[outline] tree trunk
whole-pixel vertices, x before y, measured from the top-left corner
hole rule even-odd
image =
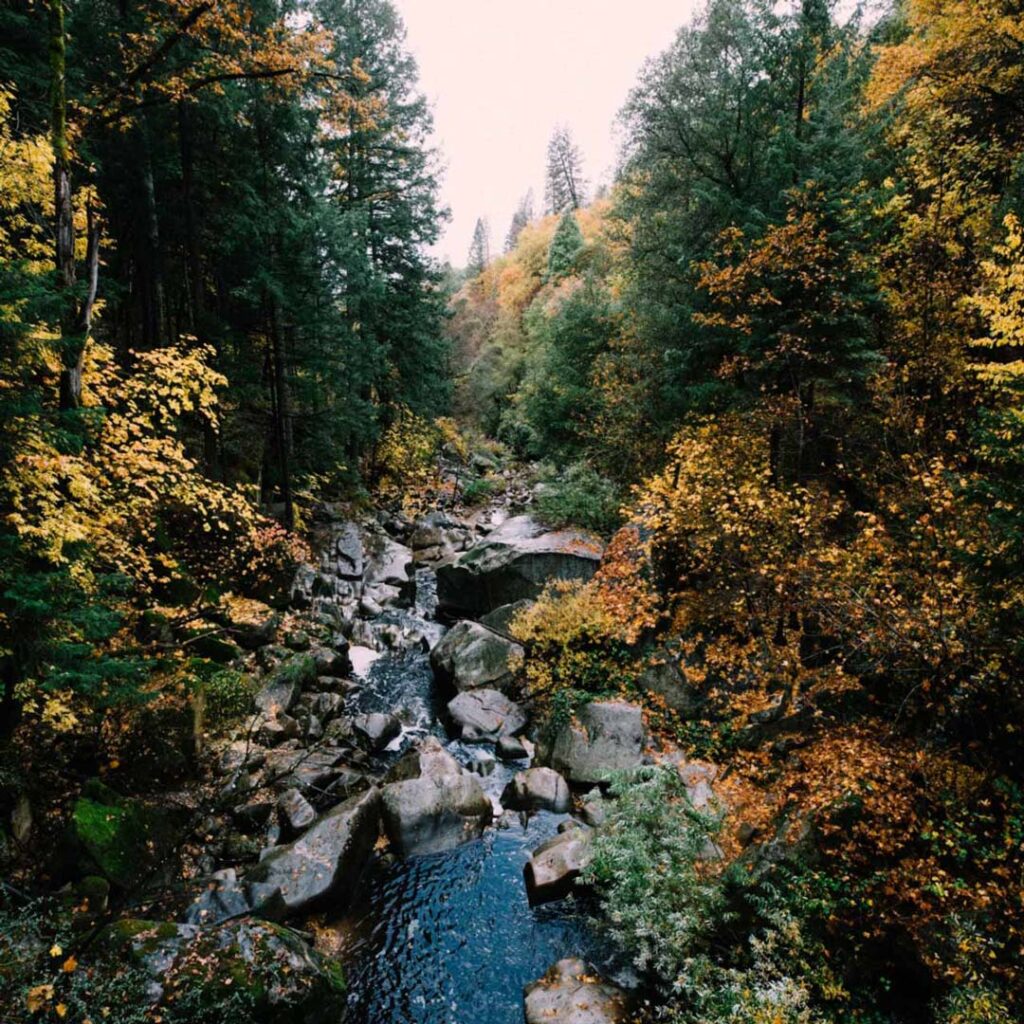
[[[275,395],[274,412],[275,441],[278,452],[278,465],[282,498],[284,505],[284,525],[290,530],[294,525],[294,511],[291,491],[289,446],[290,424],[290,411],[286,367],[286,360],[276,298],[271,296],[269,301],[273,370],[273,386]]]

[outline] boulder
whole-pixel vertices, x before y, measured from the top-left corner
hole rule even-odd
[[[620,701],[596,701],[586,705],[578,711],[573,721],[563,726],[556,736],[550,755],[550,765],[574,783],[589,784],[604,781],[610,773],[640,767],[645,734],[639,706]]]
[[[528,897],[531,904],[535,904],[560,899],[572,892],[576,881],[588,865],[591,857],[592,830],[577,826],[569,828],[543,843],[534,851],[524,868],[524,873]]]
[[[276,803],[279,822],[283,830],[291,837],[303,831],[315,822],[317,815],[314,808],[297,788],[289,788],[280,794]]]
[[[371,533],[366,538],[367,559],[363,576],[364,585],[371,590],[382,585],[394,587],[407,592],[411,582],[413,566],[413,559],[411,550],[383,533]]]
[[[331,535],[333,550],[335,558],[334,568],[338,576],[346,580],[360,580],[364,572],[364,548],[361,530],[355,522],[342,522],[333,525]]]
[[[501,798],[502,805],[508,809],[532,811],[545,810],[557,813],[567,813],[571,805],[571,795],[567,784],[563,777],[553,770],[545,767],[535,767],[517,773],[505,788]]]
[[[485,540],[466,551],[450,564],[440,566],[437,573],[439,610],[448,617],[479,617],[503,605],[526,599],[536,599],[550,580],[589,580],[596,571],[603,553],[603,544],[595,535],[575,530],[550,531],[527,516],[517,516],[509,519],[489,534]]]
[[[377,753],[384,750],[401,732],[401,723],[395,715],[380,713],[370,713],[357,716],[352,720],[353,729],[357,737],[361,738],[366,749],[373,753]]]
[[[309,654],[303,656],[312,658],[315,668],[315,676],[338,677],[347,676],[351,671],[351,664],[348,654],[349,643],[343,636],[338,635],[333,638],[330,646],[322,645],[315,645],[310,649]]]
[[[581,959],[567,958],[553,965],[541,979],[526,986],[524,991],[526,1024],[621,1024],[627,1020],[627,1001],[623,991],[603,981]]]
[[[333,906],[339,908],[347,903],[372,852],[379,834],[380,790],[371,788],[365,792],[349,799],[322,817],[297,840],[274,850],[248,873],[247,880],[251,904],[258,913],[277,906],[286,915],[298,914],[331,897]]]
[[[669,709],[675,712],[684,720],[689,720],[699,716],[704,702],[702,696],[685,677],[680,669],[678,659],[662,648],[653,655],[649,663],[636,679],[636,686],[640,691],[659,697]]]
[[[443,683],[454,687],[459,692],[486,687],[497,690],[505,690],[512,682],[525,657],[524,648],[500,636],[486,627],[472,621],[462,621],[453,627],[431,651],[430,661],[436,676]]]
[[[277,713],[262,716],[258,722],[255,731],[256,741],[261,745],[267,747],[273,747],[292,739],[297,738],[302,732],[302,727],[296,719],[284,713]]]
[[[515,761],[528,759],[529,754],[521,738],[516,736],[501,736],[496,742],[496,754],[503,761]]]
[[[457,733],[465,742],[494,742],[503,736],[515,735],[525,729],[529,719],[522,708],[498,691],[490,689],[478,689],[461,693],[448,703],[447,710],[456,728]]]
[[[275,668],[254,698],[256,708],[268,715],[290,712],[303,689],[314,686],[317,679],[317,669],[315,660],[307,654],[294,654],[283,661]]]
[[[238,645],[246,650],[255,650],[260,647],[273,643],[281,622],[281,614],[262,602],[243,599],[234,599],[224,608],[223,617],[227,631]]]
[[[385,831],[398,852],[405,856],[438,852],[450,849],[466,840],[478,837],[492,819],[493,807],[476,777],[465,771],[434,737],[428,737],[415,749],[408,752],[393,769],[383,790],[383,815]]]
[[[531,607],[534,601],[523,599],[508,604],[502,605],[481,617],[480,623],[501,633],[508,633],[514,618],[522,612]]]
[[[207,886],[186,910],[184,917],[186,923],[197,925],[212,926],[229,919],[248,913],[250,909],[247,896],[238,882],[235,869],[229,868],[217,872],[212,875]]]

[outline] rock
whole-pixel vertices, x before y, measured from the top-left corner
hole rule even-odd
[[[375,618],[383,614],[383,608],[368,594],[360,598],[358,606],[360,613],[368,618]]]
[[[543,978],[526,986],[524,991],[526,1024],[621,1024],[627,1019],[627,1001],[624,993],[619,989],[603,981],[578,958],[562,959],[547,971]]]
[[[462,621],[453,627],[431,651],[430,662],[437,678],[446,685],[451,685],[460,692],[484,687],[503,691],[514,681],[515,675],[523,662],[525,655],[523,647],[500,636],[486,627],[472,621]]]
[[[235,600],[223,610],[223,620],[228,633],[239,646],[250,651],[273,643],[281,622],[281,614],[263,603],[253,600]]]
[[[312,698],[309,705],[310,710],[318,716],[323,722],[328,722],[340,713],[344,705],[344,698],[338,692],[321,692],[311,696]]]
[[[347,639],[339,635],[332,640],[331,646],[315,645],[311,648],[307,657],[311,657],[314,663],[317,676],[343,677],[351,673],[351,663],[348,656],[349,645]]]
[[[561,775],[549,768],[537,767],[518,772],[508,784],[501,797],[501,804],[509,809],[532,811],[545,810],[557,813],[567,813],[571,805],[571,795],[567,784]]]
[[[361,530],[355,522],[344,522],[332,525],[333,550],[336,558],[335,567],[338,576],[346,580],[360,580],[364,572],[364,548]]]
[[[136,800],[123,798],[105,785],[94,780],[87,783],[74,806],[69,827],[67,858],[75,868],[91,865],[95,870],[82,872],[102,875],[112,883],[123,888],[130,888],[160,866],[173,841],[180,816],[163,808],[152,808]]]
[[[311,643],[309,635],[305,630],[297,629],[286,634],[284,638],[284,643],[290,650],[298,652],[304,652],[309,650]]]
[[[363,576],[365,587],[372,588],[382,585],[395,587],[408,592],[413,568],[413,559],[411,550],[382,533],[371,534],[366,538],[367,562]]]
[[[315,810],[298,789],[290,788],[281,793],[276,803],[278,818],[283,830],[290,836],[294,836],[308,828],[316,819],[317,815]]]
[[[275,806],[265,799],[249,801],[245,803],[239,804],[232,808],[231,815],[235,824],[241,831],[250,833],[257,831],[266,825]]]
[[[383,789],[383,815],[385,831],[398,852],[405,856],[438,852],[450,849],[464,841],[479,836],[492,818],[493,807],[476,777],[464,771],[455,759],[445,751],[436,738],[428,737],[419,747],[408,752],[396,765]]]
[[[668,651],[661,649],[655,653],[650,662],[637,679],[636,685],[639,690],[660,697],[668,708],[676,713],[684,720],[690,720],[700,715],[704,704],[704,698],[685,677],[680,668],[677,658]]]
[[[297,840],[276,849],[249,872],[246,879],[252,904],[257,913],[274,906],[279,892],[280,907],[286,915],[301,913],[331,897],[333,907],[340,909],[347,903],[372,852],[379,832],[380,791],[372,787],[363,794],[352,797],[322,817]]]
[[[523,742],[519,737],[513,736],[502,736],[497,740],[496,747],[496,753],[499,758],[504,761],[514,761],[527,759],[529,755],[527,750]]]
[[[589,580],[597,570],[603,551],[603,544],[595,535],[573,530],[550,531],[527,516],[517,516],[508,520],[450,564],[440,566],[437,573],[439,611],[450,617],[479,617],[503,605],[526,599],[536,599],[548,581],[555,580]]]
[[[280,663],[272,673],[254,699],[255,706],[266,714],[285,713],[291,710],[303,689],[315,685],[317,678],[317,666],[315,661],[309,654],[294,654]]]
[[[599,788],[595,787],[583,799],[579,816],[584,823],[592,827],[599,827],[607,821],[607,810],[605,801]]]
[[[579,710],[573,721],[562,727],[555,740],[550,757],[551,766],[562,773],[570,782],[590,784],[605,780],[610,773],[639,767],[642,761],[644,733],[641,710],[638,706],[622,701],[594,701]]]
[[[466,742],[493,742],[504,736],[513,735],[525,729],[529,719],[521,707],[496,690],[486,689],[477,689],[458,694],[446,707],[460,737]]]
[[[278,714],[263,716],[257,726],[255,733],[256,741],[260,744],[267,747],[274,747],[288,740],[298,737],[302,731],[300,724],[296,719],[286,714],[278,713]]]
[[[397,717],[393,715],[380,713],[371,713],[355,717],[352,721],[352,726],[356,734],[363,739],[368,750],[372,753],[377,753],[384,750],[401,732],[401,723]]]
[[[242,651],[239,647],[216,632],[200,631],[187,640],[189,649],[201,658],[205,658],[220,664],[228,664],[241,656]]]
[[[107,928],[100,941],[112,952],[121,950],[144,968],[151,980],[146,992],[151,1003],[159,1003],[166,989],[187,994],[202,1011],[203,1020],[237,1020],[239,1004],[255,1019],[271,1024],[321,1024],[340,1019],[344,1011],[344,978],[336,963],[309,947],[299,934],[265,920],[245,918],[208,926],[130,919],[121,920]]]
[[[524,869],[524,873],[529,901],[534,904],[560,899],[573,891],[574,883],[590,862],[592,830],[572,827],[541,844],[531,855]]]
[[[238,882],[236,872],[232,867],[217,872],[212,876],[209,884],[184,913],[185,923],[208,926],[216,925],[228,919],[246,914],[250,911],[248,898]]]
[[[513,619],[518,615],[533,605],[534,601],[523,599],[497,607],[480,618],[480,623],[501,633],[508,633]]]

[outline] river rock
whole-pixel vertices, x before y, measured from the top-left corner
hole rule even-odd
[[[279,712],[261,716],[256,725],[255,734],[256,741],[261,745],[267,747],[273,747],[299,736],[302,731],[300,724],[296,719],[286,714]]]
[[[341,907],[350,897],[375,845],[379,832],[380,790],[371,788],[365,792],[349,799],[322,817],[296,841],[276,849],[251,870],[247,877],[251,903],[258,913],[275,906],[288,915],[301,913],[330,897],[334,907]]]
[[[453,627],[431,651],[430,660],[436,676],[443,684],[452,685],[460,692],[484,687],[504,691],[514,680],[516,672],[522,664],[525,656],[523,647],[500,636],[484,626],[470,621],[462,621]]]
[[[545,810],[557,813],[567,813],[571,805],[571,795],[567,784],[563,777],[553,770],[545,767],[535,767],[517,773],[505,788],[501,798],[502,805],[510,809],[532,811]]]
[[[461,738],[467,742],[496,742],[501,736],[513,735],[522,731],[528,723],[528,717],[520,706],[498,691],[484,688],[460,693],[447,705],[447,710]]]
[[[374,713],[356,716],[352,721],[353,731],[363,740],[366,749],[373,753],[382,752],[401,732],[401,723],[397,717],[390,714]]]
[[[364,548],[361,530],[355,522],[342,522],[333,525],[331,533],[335,558],[334,569],[338,576],[345,580],[360,580],[364,572]]]
[[[578,711],[574,719],[559,731],[552,748],[550,758],[551,765],[572,783],[589,784],[604,781],[610,773],[640,767],[645,734],[639,706],[620,701],[595,701],[586,705]]]
[[[310,648],[309,654],[304,656],[312,659],[315,666],[316,676],[337,677],[343,677],[351,673],[351,663],[348,655],[349,641],[339,634],[332,639],[330,646],[324,645],[316,645]]]
[[[509,633],[512,621],[518,615],[533,605],[531,600],[525,599],[502,605],[481,617],[480,622],[491,629],[503,633]]]
[[[528,897],[532,905],[562,898],[572,892],[575,883],[589,863],[591,856],[592,830],[576,826],[568,829],[543,843],[533,852],[524,869],[524,873]]]
[[[297,788],[289,788],[279,795],[277,802],[277,810],[280,823],[287,834],[293,836],[303,831],[315,822],[317,815],[315,809]]]
[[[464,841],[479,836],[492,818],[493,807],[476,777],[465,771],[434,737],[428,737],[415,749],[408,752],[393,769],[383,790],[383,814],[385,830],[398,852],[405,856],[438,852],[450,849]]]
[[[515,761],[528,759],[529,754],[521,738],[517,736],[501,736],[497,741],[495,750],[498,757],[503,761]]]
[[[383,585],[405,589],[409,587],[413,568],[412,550],[382,533],[370,533],[366,538],[367,560],[363,577],[364,587],[373,588]]]
[[[526,1024],[621,1024],[627,1019],[627,1001],[624,993],[619,989],[603,981],[580,959],[566,958],[553,965],[541,979],[526,986],[524,991]]]
[[[575,530],[550,531],[527,516],[517,516],[508,520],[450,564],[440,566],[437,573],[439,610],[450,617],[479,617],[503,605],[524,599],[536,599],[550,580],[589,580],[596,571],[603,553],[603,544],[595,535]]]

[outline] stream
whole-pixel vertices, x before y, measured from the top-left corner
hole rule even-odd
[[[369,868],[355,903],[334,924],[349,985],[348,1005],[343,1024],[522,1024],[524,985],[540,977],[557,959],[580,955],[600,968],[609,968],[609,951],[589,921],[587,909],[574,897],[536,907],[529,906],[522,871],[532,849],[551,836],[569,815],[538,812],[529,817],[504,811],[482,837],[447,852],[404,859],[381,856]],[[493,746],[449,740],[442,721],[443,696],[437,692],[427,652],[419,649],[383,652],[364,672],[361,690],[349,698],[347,710],[350,714],[378,711],[398,714],[406,725],[385,756],[395,760],[417,737],[430,733],[440,737],[454,758],[480,776],[483,787],[496,805],[507,782],[526,762],[505,764],[495,758]],[[436,576],[430,568],[417,571],[417,600],[412,611],[387,611],[379,619],[438,640],[445,628],[435,620]]]

